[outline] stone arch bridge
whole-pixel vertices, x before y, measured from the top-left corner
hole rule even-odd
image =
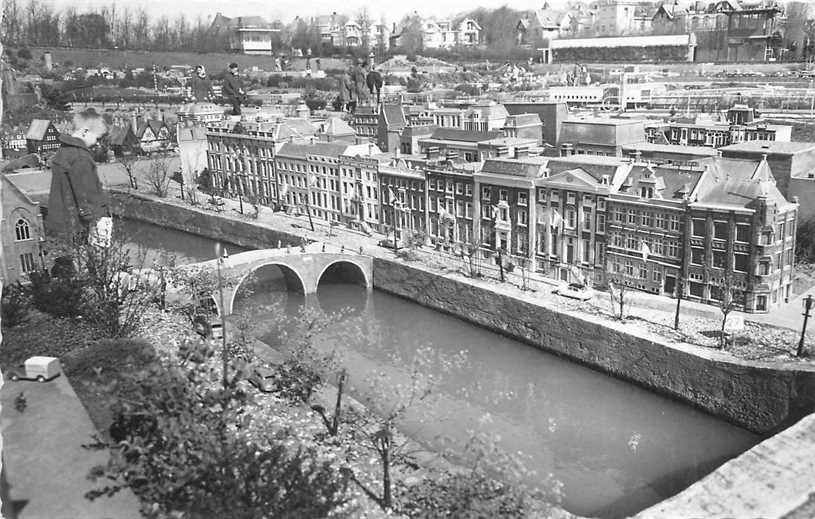
[[[223,291],[224,309],[220,308],[219,297],[217,293],[212,294],[220,315],[228,315],[232,313],[236,295],[241,285],[249,275],[261,268],[270,265],[277,266],[282,272],[288,290],[302,293],[307,295],[315,293],[324,275],[330,271],[365,285],[369,289],[373,287],[372,257],[331,246],[332,252],[318,243],[306,245],[305,250],[298,247],[255,250],[240,253],[223,258],[220,265],[222,276],[224,280]],[[216,270],[218,260],[213,260],[197,263],[189,266]]]

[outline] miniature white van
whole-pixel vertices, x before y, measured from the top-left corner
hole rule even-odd
[[[35,380],[39,382],[44,382],[53,379],[61,373],[61,367],[59,359],[54,357],[38,356],[32,356],[21,365],[10,373],[11,380],[14,381],[21,379]]]

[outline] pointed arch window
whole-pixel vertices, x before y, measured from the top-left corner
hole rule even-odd
[[[30,226],[28,220],[21,218],[16,221],[15,227],[15,235],[16,241],[25,241],[31,239],[30,232]]]

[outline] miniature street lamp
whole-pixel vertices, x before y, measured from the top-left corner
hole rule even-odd
[[[223,382],[225,390],[227,386],[228,356],[226,333],[226,327],[225,310],[223,292],[223,285],[221,271],[221,265],[228,256],[226,249],[218,242],[215,246],[218,283],[219,298],[221,318],[222,336],[222,351],[223,373]]]
[[[815,300],[811,294],[808,294],[803,300],[803,304],[805,310],[803,314],[804,318],[800,341],[799,342],[796,354],[797,358],[801,356],[804,350],[805,336],[808,318],[810,317],[810,312],[812,308],[813,304]]]

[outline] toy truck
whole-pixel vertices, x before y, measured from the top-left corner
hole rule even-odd
[[[24,379],[27,380],[35,380],[39,382],[46,382],[60,375],[61,371],[60,360],[54,357],[38,356],[33,356],[28,359],[22,364],[15,368],[13,368],[9,374],[9,378],[13,381]]]

